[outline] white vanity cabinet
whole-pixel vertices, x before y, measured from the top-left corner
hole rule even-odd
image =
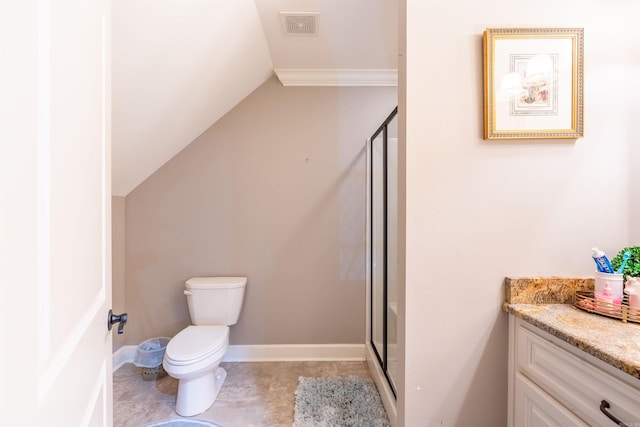
[[[509,315],[509,403],[508,425],[514,427],[567,426],[617,426],[640,427],[640,379],[627,374],[513,315]],[[624,424],[618,424],[604,414],[600,408],[604,401],[607,412]]]

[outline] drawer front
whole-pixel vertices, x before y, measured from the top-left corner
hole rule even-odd
[[[521,325],[517,329],[517,353],[516,370],[523,374],[587,423],[596,426],[616,425],[600,411],[601,400],[606,400],[610,405],[609,411],[622,421],[630,425],[640,425],[640,389],[632,387],[592,364],[576,356]]]
[[[519,427],[590,427],[526,378],[520,374],[516,374],[515,383],[514,411],[515,419],[515,425]]]

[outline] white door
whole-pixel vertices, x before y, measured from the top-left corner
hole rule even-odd
[[[0,9],[0,426],[108,426],[112,421],[111,334],[107,328],[107,314],[111,301],[110,126],[110,2],[97,0],[3,0]]]

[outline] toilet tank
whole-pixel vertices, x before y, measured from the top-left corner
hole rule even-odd
[[[234,325],[238,320],[242,306],[247,279],[246,277],[196,277],[188,279],[185,283],[185,294],[187,298],[188,307],[191,319],[193,325]]]

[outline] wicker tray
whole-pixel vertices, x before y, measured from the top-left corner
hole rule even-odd
[[[612,304],[601,301],[596,301],[594,297],[594,292],[576,291],[575,294],[574,306],[579,309],[592,313],[608,317],[622,320],[624,323],[629,322],[640,323],[640,308],[629,307],[628,302],[628,295],[625,294],[621,304]]]

